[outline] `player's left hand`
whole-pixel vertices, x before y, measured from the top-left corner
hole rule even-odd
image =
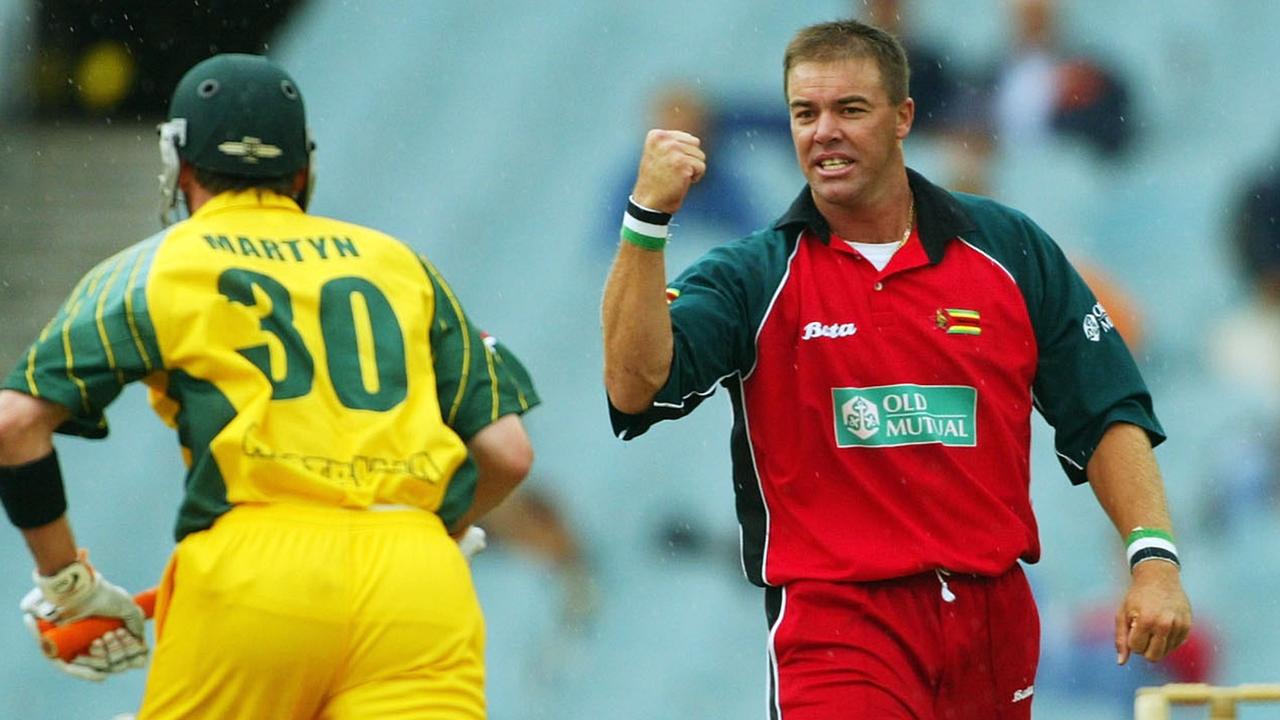
[[[79,679],[101,682],[110,675],[146,666],[148,651],[147,644],[124,628],[119,628],[102,635],[91,643],[86,654],[78,655],[68,663],[56,657],[49,658],[50,662],[61,671]],[[36,616],[28,611],[22,619],[38,645],[42,639]]]
[[[77,656],[69,663],[56,658],[50,659],[59,669],[78,678],[98,681],[111,674],[142,666],[146,664],[145,615],[125,590],[109,582],[90,566],[85,553],[81,550],[80,559],[51,576],[34,575],[35,587],[19,602],[24,621],[39,644],[41,638],[38,621],[62,624],[93,616],[120,618],[126,627],[105,633],[90,644],[88,653]]]
[[[1189,634],[1192,622],[1192,613],[1189,601],[1182,587],[1179,568],[1171,563],[1153,559],[1133,567],[1130,587],[1116,616],[1115,637],[1118,664],[1124,664],[1134,652],[1153,662],[1161,660],[1183,643]]]

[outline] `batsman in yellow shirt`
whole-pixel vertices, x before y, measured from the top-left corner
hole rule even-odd
[[[306,213],[312,151],[301,94],[288,73],[261,56],[219,55],[194,66],[179,83],[160,133],[168,220],[190,216],[99,264],[85,276],[8,377],[0,394],[0,500],[33,551],[35,587],[21,603],[27,619],[64,623],[88,616],[119,617],[125,622],[61,668],[91,680],[146,663],[142,611],[90,565],[71,532],[52,434],[57,431],[99,439],[108,433],[103,411],[129,382],[145,382],[156,412],[176,430],[188,469],[174,533],[178,542],[157,592],[155,649],[139,718],[483,718],[483,622],[464,556],[454,539],[510,492],[528,472],[533,455],[519,416],[539,402],[526,371],[509,351],[475,327],[439,271],[402,242],[371,229]]]

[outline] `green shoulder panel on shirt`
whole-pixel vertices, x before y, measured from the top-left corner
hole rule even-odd
[[[1037,374],[1032,388],[1035,405],[1055,431],[1055,443],[1061,464],[1073,483],[1086,481],[1084,470],[1105,429],[1114,422],[1128,422],[1144,428],[1156,445],[1166,437],[1153,411],[1151,396],[1132,355],[1101,304],[1055,242],[1025,214],[985,198],[958,193],[954,195],[977,225],[977,231],[962,238],[994,260],[1012,275],[1024,299],[1034,329],[1039,355]]]
[[[70,409],[73,415],[58,431],[93,438],[105,437],[108,431],[103,411],[118,395],[124,385],[164,367],[147,307],[146,284],[155,252],[164,236],[163,232],[104,261],[87,273],[5,380],[4,387],[56,402]]]
[[[523,414],[541,402],[528,371],[516,355],[502,343],[491,336],[483,336],[486,346],[493,356],[495,373],[498,379],[498,415]]]
[[[454,292],[436,268],[424,258],[419,258],[432,285],[435,298],[430,338],[434,358],[438,398],[445,421],[465,442],[503,415],[525,413],[541,402],[528,372],[519,359],[501,343],[481,331],[471,323]],[[478,470],[469,455],[451,478],[441,505],[436,511],[448,528],[473,504]]]
[[[444,421],[465,441],[502,415],[525,412],[538,403],[539,399],[524,367],[510,351],[502,348],[471,323],[454,292],[435,267],[422,257],[421,261],[433,288],[435,299],[430,338],[435,364],[438,397]]]

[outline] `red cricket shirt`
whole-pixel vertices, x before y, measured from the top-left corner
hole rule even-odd
[[[948,193],[909,170],[919,225],[882,272],[830,233],[807,188],[774,227],[714,249],[679,276],[669,292],[675,344],[671,375],[648,411],[632,416],[610,409],[615,432],[624,439],[636,437],[657,421],[686,415],[720,383],[729,390],[735,411],[731,442],[744,568],[757,585],[780,585],[797,578],[866,581],[906,576],[934,568],[992,576],[1039,557],[1037,528],[1029,497],[1030,412],[1035,405],[1055,429],[1058,455],[1072,482],[1084,482],[1084,467],[1108,424],[1121,421],[1140,425],[1158,442],[1164,437],[1135,362],[1100,304],[1051,239],[1023,214],[984,198]]]

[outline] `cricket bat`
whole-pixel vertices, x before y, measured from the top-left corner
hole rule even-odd
[[[124,626],[123,621],[117,618],[97,617],[89,617],[73,622],[59,625],[43,620],[37,620],[37,626],[41,635],[41,648],[48,658],[58,658],[65,662],[69,662],[79,655],[87,653],[91,642],[105,633]],[[154,614],[157,590],[153,588],[137,593],[133,599],[142,609],[146,618],[151,618]]]

